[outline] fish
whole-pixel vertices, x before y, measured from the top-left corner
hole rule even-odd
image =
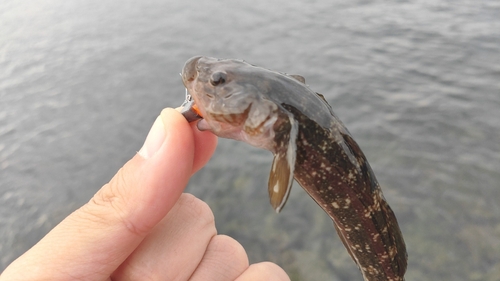
[[[359,268],[365,281],[385,280],[402,281],[407,268],[407,256],[406,246],[396,216],[385,199],[377,179],[364,154],[345,126],[334,113],[324,96],[310,89],[302,76],[283,73],[256,66],[242,60],[196,56],[188,60],[183,67],[181,75],[186,91],[186,100],[182,107],[183,114],[189,122],[197,121],[197,129],[210,131],[220,137],[238,140],[271,151],[274,156],[268,183],[269,201],[276,212],[280,212],[286,204],[294,179],[333,221],[334,227],[347,251]]]

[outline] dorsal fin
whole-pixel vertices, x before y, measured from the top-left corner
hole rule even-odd
[[[322,101],[323,100],[330,110],[331,112],[332,110],[332,108],[326,100],[324,96],[322,94],[318,93],[316,93],[319,97]]]
[[[316,93],[324,102],[328,104],[328,103],[325,98],[324,95],[320,94],[321,93]]]
[[[289,74],[287,75],[304,84],[305,84],[305,78],[303,76],[299,75],[291,74]]]

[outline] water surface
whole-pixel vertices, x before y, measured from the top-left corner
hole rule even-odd
[[[65,216],[86,202],[140,147],[152,123],[163,107],[180,105],[185,94],[179,74],[185,60],[195,55],[245,59],[254,64],[280,71],[304,75],[311,88],[323,94],[352,133],[367,156],[400,223],[408,247],[409,261],[407,280],[497,280],[500,275],[500,22],[500,2],[492,0],[424,1],[283,1],[240,3],[236,1],[117,1],[73,0],[21,1],[5,0],[0,3],[0,270],[35,243]],[[337,237],[330,220],[296,184],[283,213],[276,215],[267,201],[267,178],[272,158],[270,154],[234,141],[222,140],[211,162],[191,180],[187,190],[208,202],[214,211],[219,232],[233,236],[246,247],[252,262],[268,260],[278,263],[296,280],[360,280],[361,276]]]

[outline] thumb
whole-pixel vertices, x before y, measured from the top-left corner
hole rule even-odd
[[[156,119],[142,149],[128,162],[118,172],[89,202],[66,218],[36,245],[8,267],[1,275],[8,278],[9,272],[15,272],[15,279],[58,280],[80,279],[85,280],[105,280],[127,258],[156,224],[168,213],[180,196],[192,173],[196,141],[196,135],[182,115],[173,109],[167,109]],[[204,153],[206,159],[197,159],[197,162],[206,162],[213,151],[216,142],[212,140],[213,147],[209,153]],[[29,272],[21,269],[30,268]]]
[[[183,116],[173,109],[166,109],[156,120],[151,129],[142,148],[129,162],[125,164],[111,180],[93,197],[91,201],[82,208],[83,214],[103,214],[102,220],[107,224],[116,220],[118,225],[124,226],[128,233],[135,234],[140,237],[148,233],[168,212],[178,199],[192,174],[194,153],[194,144],[193,133]]]

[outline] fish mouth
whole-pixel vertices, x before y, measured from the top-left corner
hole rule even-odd
[[[185,117],[188,122],[192,122],[203,118],[199,108],[196,104],[192,96],[189,92],[190,84],[192,84],[198,76],[197,66],[198,62],[203,56],[195,56],[186,61],[181,73],[182,82],[186,88],[186,93],[185,100],[181,106],[181,114]]]
[[[208,118],[215,121],[228,124],[235,126],[241,125],[245,122],[248,117],[252,104],[250,103],[245,110],[241,112],[233,113],[217,113],[207,112]],[[186,119],[190,123],[204,118],[201,113],[199,108],[195,101],[186,89],[186,96],[185,100],[181,106],[180,112]]]
[[[180,111],[181,113],[186,119],[189,123],[203,118],[199,109],[192,97],[188,92],[186,88],[186,95],[185,100],[181,106],[181,110]]]

